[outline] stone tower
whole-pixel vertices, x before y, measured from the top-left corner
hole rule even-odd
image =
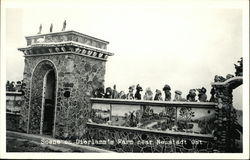
[[[90,100],[93,90],[102,86],[103,86],[105,71],[105,66],[108,56],[114,55],[106,50],[109,42],[96,38],[74,31],[63,31],[61,32],[57,32],[45,34],[40,34],[26,37],[27,45],[26,47],[17,49],[24,53],[25,61],[25,65],[23,77],[24,82],[26,85],[24,98],[25,102],[21,110],[21,115],[20,126],[23,131],[28,133],[53,135],[53,137],[76,138],[82,137],[85,131],[85,126],[89,115],[90,107]]]

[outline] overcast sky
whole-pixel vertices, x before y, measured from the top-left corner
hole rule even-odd
[[[75,30],[85,34],[109,41],[108,50],[116,54],[108,59],[106,67],[105,86],[107,87],[116,84],[119,91],[123,90],[127,93],[129,85],[135,85],[140,84],[144,89],[150,86],[153,92],[157,89],[162,89],[165,84],[169,84],[172,89],[172,98],[175,90],[181,90],[185,98],[190,88],[201,88],[203,85],[207,90],[208,97],[210,97],[211,81],[212,83],[215,75],[220,75],[225,76],[229,73],[234,74],[235,70],[233,64],[237,62],[242,56],[242,13],[241,9],[233,8],[226,8],[199,6],[199,7],[188,4],[176,4],[172,1],[154,0],[150,1],[97,1],[81,1],[82,3],[74,4],[74,7],[67,6],[45,6],[41,5],[37,8],[33,6],[26,5],[27,8],[10,8],[6,10],[6,46],[6,65],[7,79],[16,81],[22,79],[24,66],[24,58],[22,52],[17,51],[17,48],[26,46],[25,36],[37,34],[40,23],[43,25],[42,33],[48,33],[51,22],[54,27],[53,31],[60,31],[64,20],[68,21],[66,30]],[[239,87],[234,94],[234,102],[237,108],[242,108],[242,87]]]

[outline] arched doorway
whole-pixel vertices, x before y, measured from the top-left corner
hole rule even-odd
[[[29,115],[28,120],[29,120],[27,128],[28,128],[28,133],[39,134],[54,135],[56,115],[56,103],[57,81],[57,74],[56,69],[54,65],[51,61],[47,60],[42,60],[44,61],[39,62],[35,68],[32,75],[31,85],[31,89],[29,105]]]
[[[54,70],[49,70],[46,74],[44,78],[43,91],[43,101],[42,110],[40,130],[40,134],[52,135],[53,131],[54,122],[55,104],[55,74]]]

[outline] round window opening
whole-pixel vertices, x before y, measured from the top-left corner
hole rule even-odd
[[[69,98],[70,96],[70,91],[65,91],[64,93],[64,97]]]

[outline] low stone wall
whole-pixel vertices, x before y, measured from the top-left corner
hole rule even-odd
[[[87,127],[86,139],[79,142],[84,144],[89,143],[89,145],[93,145],[102,148],[117,152],[155,152],[164,153],[187,152],[204,152],[208,153],[213,152],[213,148],[215,148],[215,143],[212,136],[206,135],[182,133],[175,133],[171,134],[169,133],[165,133],[161,131],[153,131],[148,130],[129,127],[122,127],[89,123],[88,122]]]
[[[129,100],[111,99],[103,99],[91,98],[92,106],[92,111],[90,117],[90,122],[101,124],[105,124],[113,126],[135,127],[138,128],[153,130],[182,132],[198,134],[208,134],[212,135],[214,129],[215,113],[215,109],[216,103],[204,102],[176,102],[154,101]]]
[[[99,146],[112,151],[121,152],[158,152],[162,153],[167,152],[167,153],[178,152],[216,152],[216,148],[213,132],[214,132],[215,110],[217,103],[205,102],[192,102],[154,101],[132,100],[111,99],[91,98],[92,110],[89,121],[87,125],[86,141],[90,141],[91,145]]]
[[[21,131],[19,127],[20,115],[21,114],[6,113],[6,129],[12,131]]]

